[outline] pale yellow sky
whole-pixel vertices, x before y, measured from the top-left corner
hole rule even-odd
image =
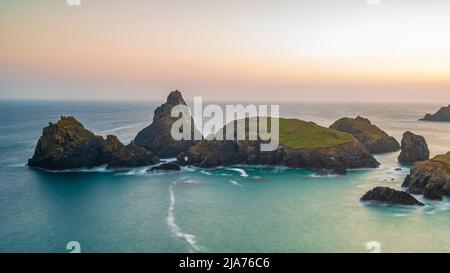
[[[236,1],[232,0],[214,1],[210,0],[164,1],[81,0],[81,6],[68,6],[65,0],[17,1],[8,0],[0,2],[0,31],[2,38],[0,45],[0,99],[159,99],[172,89],[180,89],[189,97],[200,95],[212,100],[276,100],[403,101],[450,101],[450,0],[382,0],[379,6],[368,5],[366,0],[267,1],[263,0]]]

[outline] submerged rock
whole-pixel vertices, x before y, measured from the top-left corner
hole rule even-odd
[[[153,167],[149,170],[150,172],[157,171],[180,171],[181,169],[179,165],[173,162],[167,162],[169,163],[164,163],[160,165]]]
[[[429,159],[430,152],[428,146],[424,137],[419,135],[414,134],[408,131],[403,134],[401,145],[401,152],[398,158],[399,161],[405,163],[414,163],[418,161],[423,161]]]
[[[431,121],[446,122],[450,122],[450,104],[449,106],[440,108],[436,113],[432,114],[427,114],[421,119],[419,120],[426,121]]]
[[[349,134],[340,132],[308,122],[294,119],[279,119],[280,145],[275,151],[261,152],[262,140],[204,140],[195,145],[177,157],[178,161],[181,165],[192,165],[205,168],[238,164],[253,165],[280,165],[294,168],[315,169],[324,169],[333,170],[337,173],[344,175],[346,168],[378,167],[379,163],[375,159],[363,145]],[[223,133],[224,129],[218,133]]]
[[[390,136],[379,128],[371,123],[368,119],[359,116],[354,119],[346,117],[338,120],[329,127],[331,128],[340,131],[348,133],[352,135],[357,139],[373,154],[383,153],[390,152],[398,151],[400,149],[400,145],[395,138]]]
[[[370,190],[359,199],[362,201],[373,201],[387,204],[396,205],[404,205],[413,206],[415,205],[420,206],[424,206],[424,204],[420,202],[415,198],[411,195],[407,193],[402,191],[398,191],[391,188],[385,187],[375,187],[374,189]]]
[[[153,122],[148,126],[140,131],[136,136],[133,143],[149,150],[161,157],[174,157],[183,152],[195,144],[194,135],[195,128],[193,119],[191,117],[192,128],[191,135],[193,140],[174,140],[171,135],[171,130],[173,123],[179,119],[178,117],[172,117],[171,112],[173,107],[179,105],[187,105],[180,92],[177,90],[171,92],[168,96],[166,102],[158,107],[154,112]]]
[[[144,149],[131,144],[127,145],[122,144],[115,136],[109,135],[106,140],[101,136],[96,135],[87,129],[78,121],[73,117],[63,117],[55,124],[51,123],[43,129],[43,133],[37,143],[33,157],[28,162],[28,166],[54,170],[61,170],[88,167],[88,168],[106,164],[110,167],[131,167],[149,165],[157,163],[160,160],[154,154]]]
[[[410,174],[406,177],[401,187],[406,187],[408,192],[415,194],[422,194],[425,198],[433,200],[442,200],[443,196],[450,196],[450,182],[449,165],[446,161],[450,158],[450,153],[445,155],[438,156],[430,160],[419,162],[410,170]]]

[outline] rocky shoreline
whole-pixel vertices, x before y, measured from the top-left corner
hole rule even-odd
[[[206,168],[237,164],[252,165],[285,166],[293,168],[314,169],[328,169],[340,174],[345,174],[348,168],[376,167],[380,165],[366,148],[357,139],[346,133],[322,127],[314,123],[291,119],[280,119],[282,144],[275,151],[269,152],[260,152],[261,141],[235,141],[203,140],[199,141],[187,140],[176,141],[172,139],[170,132],[172,125],[177,119],[170,116],[172,108],[177,105],[187,105],[179,91],[173,91],[167,96],[167,101],[155,110],[153,122],[137,134],[133,142],[128,145],[124,145],[114,136],[109,136],[105,139],[85,129],[83,125],[73,117],[61,117],[61,120],[44,128],[43,133],[37,144],[34,155],[29,161],[28,166],[52,170],[58,170],[91,167],[106,164],[110,168],[134,167],[151,165],[159,162],[159,157],[177,157],[178,165],[191,165]],[[300,144],[299,139],[304,139],[306,143]],[[190,133],[194,134],[195,126]]]
[[[178,162],[182,165],[191,165],[203,168],[211,168],[220,166],[235,165],[240,164],[249,165],[285,166],[290,168],[313,169],[327,169],[339,174],[346,174],[346,169],[353,168],[377,168],[379,164],[366,148],[356,139],[344,133],[340,133],[313,123],[308,123],[300,120],[290,119],[279,119],[280,127],[280,146],[275,151],[267,152],[261,152],[260,146],[262,142],[260,140],[250,141],[215,141],[204,140],[195,145],[177,157]],[[323,140],[336,141],[338,144],[327,146],[325,145],[312,148],[308,145],[317,145],[317,143],[305,145],[293,145],[288,139],[284,139],[284,132],[288,131],[291,136],[296,133],[289,130],[293,127],[302,128],[303,137],[306,139],[310,136],[308,132],[321,132]],[[219,132],[223,133],[224,129]]]
[[[73,117],[66,117],[62,116],[56,124],[51,123],[43,129],[42,135],[37,143],[33,157],[28,162],[28,166],[51,170],[62,170],[82,168],[91,168],[106,164],[110,168],[122,168],[135,167],[154,164],[159,162],[159,158],[151,152],[133,144],[125,145],[120,142],[116,136],[108,135],[105,140],[102,136],[96,135],[87,129],[78,121]]]
[[[172,139],[170,132],[172,125],[177,119],[171,117],[171,109],[178,104],[187,105],[179,91],[174,91],[169,94],[166,102],[157,108],[152,123],[139,132],[132,143],[125,145],[115,136],[109,134],[106,138],[96,135],[87,129],[76,118],[62,116],[57,123],[51,123],[43,129],[42,135],[38,141],[33,155],[27,163],[31,167],[52,170],[63,170],[95,167],[106,164],[108,168],[128,168],[154,165],[160,162],[160,157],[176,157],[176,162],[164,163],[152,168],[148,172],[163,171],[179,171],[181,166],[187,165],[205,168],[234,165],[247,165],[282,166],[293,168],[330,171],[336,174],[346,174],[347,169],[360,168],[377,168],[379,164],[372,154],[376,153],[397,151],[401,148],[397,141],[363,117],[340,119],[328,128],[313,123],[295,119],[279,118],[280,130],[280,145],[275,151],[262,152],[260,148],[262,143],[258,136],[257,140],[188,140],[176,141]],[[391,204],[408,204],[421,205],[410,198],[409,193],[423,195],[425,199],[440,200],[445,196],[450,196],[450,153],[429,159],[429,149],[424,138],[407,131],[403,136],[399,161],[405,163],[416,163],[402,184],[407,192],[400,192],[387,188],[376,188],[362,197],[362,201],[374,201]],[[225,126],[219,133],[225,133]],[[194,126],[190,134],[195,132]]]

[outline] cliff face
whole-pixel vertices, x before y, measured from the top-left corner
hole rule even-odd
[[[331,128],[340,131],[348,133],[352,135],[357,139],[373,154],[383,153],[390,152],[398,151],[400,149],[400,145],[395,138],[390,136],[379,128],[371,123],[368,119],[359,116],[355,119],[349,118],[343,118],[338,120],[329,127]]]
[[[442,196],[450,196],[450,182],[449,165],[441,160],[442,157],[446,158],[450,158],[450,154],[439,156],[433,159],[417,163],[411,170],[409,175],[405,179],[402,186],[407,188],[408,192],[415,194],[423,194],[424,198],[435,200],[442,200]]]
[[[450,122],[450,104],[449,106],[440,108],[436,113],[432,114],[427,114],[421,119],[419,120],[426,121],[431,121],[446,122]]]
[[[424,137],[412,133],[408,131],[403,134],[401,145],[401,152],[398,158],[399,161],[405,163],[414,163],[418,161],[423,161],[429,159],[430,152],[428,146]]]
[[[197,144],[178,156],[179,163],[183,165],[191,165],[208,168],[224,165],[242,164],[255,165],[281,165],[296,168],[319,169],[330,169],[335,170],[341,173],[348,168],[377,167],[379,164],[362,144],[350,135],[299,120],[280,119],[280,146],[275,151],[265,152],[260,151],[261,140],[256,140],[234,141],[230,140],[224,141],[216,140],[212,141],[204,140]]]
[[[55,124],[51,123],[43,129],[43,133],[38,142],[33,156],[28,162],[29,166],[54,170],[60,170],[87,167],[93,167],[106,164],[110,167],[130,167],[148,165],[158,162],[159,160],[154,154],[142,148],[132,145],[124,145],[114,136],[108,136],[106,140],[102,137],[95,134],[84,128],[84,126],[73,117],[63,117]]]
[[[191,140],[183,140],[177,141],[172,138],[171,133],[171,128],[174,122],[179,119],[171,117],[171,112],[173,107],[179,105],[187,105],[179,91],[172,91],[168,96],[166,102],[158,107],[154,112],[153,122],[148,126],[140,131],[136,136],[133,142],[136,145],[147,149],[161,157],[175,157],[180,153],[187,150],[190,147],[194,145],[195,141]],[[192,129],[191,133],[192,139],[194,139],[194,131],[195,129],[193,120],[191,117]]]

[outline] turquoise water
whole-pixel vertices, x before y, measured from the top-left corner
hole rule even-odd
[[[43,127],[50,121],[56,121],[60,115],[74,115],[90,129],[99,134],[117,134],[122,141],[129,142],[139,130],[148,124],[157,103],[75,102],[18,102],[0,102],[0,252],[68,252],[65,245],[70,241],[79,241],[82,252],[369,252],[365,245],[371,241],[380,242],[382,252],[450,252],[450,201],[430,202],[423,208],[409,208],[365,205],[359,202],[359,197],[374,186],[380,185],[399,188],[410,166],[400,166],[396,161],[397,153],[376,156],[383,166],[375,170],[353,170],[346,176],[320,177],[308,171],[279,168],[247,167],[238,166],[208,170],[185,168],[180,173],[164,174],[147,174],[143,168],[113,172],[100,168],[75,172],[47,172],[30,169],[24,165],[33,152],[34,147]],[[327,126],[339,117],[363,115],[399,139],[404,130],[409,129],[426,137],[433,155],[450,150],[450,124],[417,122],[418,118],[425,112],[433,112],[439,105],[321,104],[286,104],[280,106],[281,116],[302,118]]]

